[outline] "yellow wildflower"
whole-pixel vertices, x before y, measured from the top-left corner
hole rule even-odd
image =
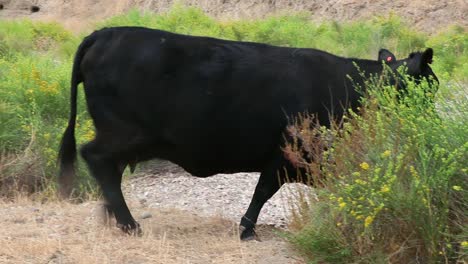
[[[468,241],[462,241],[461,243],[461,247],[464,248],[468,248]]]
[[[430,205],[428,201],[424,196],[422,199],[423,204],[427,207],[428,207],[429,209]]]
[[[386,193],[390,191],[390,189],[387,185],[383,185],[385,186],[382,186],[381,191],[380,189],[381,193]]]
[[[383,152],[382,155],[383,158],[389,157],[391,155],[391,151],[389,150],[387,150]]]
[[[456,191],[461,191],[462,189],[462,187],[460,186],[454,185],[456,186],[452,186],[452,190],[453,189]]]
[[[411,165],[410,168],[410,172],[413,177],[418,178],[419,178],[419,176],[415,168],[413,168],[415,167]]]
[[[33,67],[31,72],[33,73],[31,74],[33,79],[36,80],[40,80],[40,73]]]
[[[340,222],[339,222],[335,225],[339,227],[343,224]]]
[[[341,202],[340,204],[339,202],[339,208],[342,209],[346,206],[346,203],[345,202]]]
[[[360,165],[360,167],[364,170],[368,170],[370,166],[369,165],[367,162],[362,162]]]
[[[375,215],[381,211],[384,207],[385,206],[382,202],[378,207],[374,208],[373,212],[374,210],[374,215]]]
[[[85,133],[84,138],[89,141],[93,140],[95,136],[95,134],[94,130],[90,129]]]
[[[367,216],[364,221],[364,226],[367,227],[373,222],[374,218],[375,217],[369,216]]]
[[[356,179],[355,182],[356,184],[365,185],[366,183],[366,182],[360,179]]]

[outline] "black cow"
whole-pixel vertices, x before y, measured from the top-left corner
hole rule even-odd
[[[393,71],[402,64],[408,65],[408,73],[416,79],[436,77],[429,66],[433,54],[432,49],[412,54],[406,59],[397,61],[389,51],[381,50],[378,61],[339,57],[322,51],[310,49],[278,47],[259,43],[231,41],[205,37],[188,36],[150,29],[133,27],[118,27],[99,30],[86,37],[79,47],[74,61],[71,85],[71,113],[68,126],[63,136],[60,152],[60,168],[59,181],[63,195],[69,195],[74,172],[74,162],[76,158],[75,129],[77,85],[83,81],[88,109],[96,129],[96,138],[81,148],[81,154],[102,189],[108,212],[113,214],[122,230],[130,233],[139,232],[139,226],[130,213],[121,191],[121,178],[125,166],[154,158],[166,159],[179,165],[194,176],[205,177],[220,173],[262,172],[251,202],[240,223],[242,239],[253,239],[255,224],[262,206],[284,184],[286,171],[290,180],[296,180],[296,169],[285,159],[282,149],[285,143],[284,133],[289,117],[305,112],[316,114],[321,124],[330,125],[330,112],[340,117],[345,106],[356,108],[360,95],[352,86],[364,83],[360,71],[377,74],[382,73],[384,59]]]

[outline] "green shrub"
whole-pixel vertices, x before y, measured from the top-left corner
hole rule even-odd
[[[191,7],[184,7],[179,5],[175,5],[167,13],[161,14],[157,14],[150,12],[141,12],[135,9],[126,14],[114,17],[102,23],[98,24],[99,28],[103,27],[120,26],[136,26],[154,28],[184,34],[211,36],[219,36],[220,28],[220,23],[219,23],[205,14],[199,9]]]
[[[66,31],[63,27],[56,23],[33,22],[29,20],[16,20],[10,21],[0,20],[0,56],[4,57],[14,53],[31,54],[38,52],[60,50],[59,46],[69,42],[76,42],[75,37],[70,32]]]
[[[29,56],[18,53],[9,57],[8,61],[0,59],[0,104],[1,108],[0,119],[2,125],[0,129],[0,146],[2,152],[19,155],[26,150],[30,153],[29,157],[34,161],[34,169],[22,176],[21,171],[16,164],[11,164],[10,168],[3,173],[7,174],[16,173],[18,178],[35,175],[34,179],[39,178],[42,185],[50,190],[55,188],[56,163],[58,146],[64,129],[67,123],[69,108],[69,82],[71,67],[71,60],[64,60],[60,62],[48,54],[37,54]],[[80,95],[77,138],[80,143],[92,139],[94,130],[86,112],[83,96]],[[88,191],[91,180],[85,170],[81,169],[78,183],[80,192]],[[21,180],[23,186],[27,184],[28,180]],[[30,191],[38,188],[28,187]],[[12,175],[4,175],[1,177],[9,177]],[[33,181],[32,186],[39,181]]]
[[[409,85],[407,93],[401,98],[393,87],[386,87],[379,83],[368,83],[367,92],[359,115],[351,113],[343,127],[325,131],[312,131],[313,135],[321,134],[326,141],[333,135],[334,140],[329,148],[318,153],[313,153],[315,161],[307,166],[309,173],[320,167],[320,174],[310,177],[319,177],[324,186],[317,203],[300,214],[310,213],[314,220],[304,226],[292,240],[316,259],[323,259],[330,263],[375,263],[379,258],[379,263],[408,263],[416,261],[427,263],[461,260],[466,251],[467,234],[465,224],[467,220],[466,202],[468,186],[466,161],[468,157],[468,123],[466,119],[468,104],[466,100],[455,105],[442,96],[437,98],[438,108],[434,107],[432,96],[425,86]],[[328,259],[327,245],[333,245],[342,252],[351,252],[344,258]],[[301,131],[300,139],[312,135],[306,128],[310,125],[302,123],[297,131]],[[311,146],[290,145],[289,150],[294,152],[311,150]],[[451,93],[455,93],[466,87],[452,87]],[[317,221],[317,217],[327,219],[325,223]],[[443,96],[451,96],[446,91]],[[311,119],[303,119],[307,124]],[[329,227],[323,232],[323,226]]]
[[[427,46],[433,47],[437,51],[435,54],[435,65],[434,70],[438,72],[446,72],[466,82],[468,77],[468,35],[465,28],[454,26],[445,31],[444,31],[430,38],[427,42]]]

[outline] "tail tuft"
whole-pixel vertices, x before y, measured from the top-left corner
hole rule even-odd
[[[63,135],[58,156],[58,162],[60,169],[58,177],[59,193],[62,198],[69,198],[72,192],[75,175],[76,150],[75,127],[77,112],[77,89],[79,84],[83,80],[80,68],[81,62],[87,50],[95,41],[94,33],[83,40],[76,53],[73,65],[71,81],[70,108],[70,115],[68,125]]]

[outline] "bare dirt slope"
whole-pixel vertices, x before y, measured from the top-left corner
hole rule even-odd
[[[137,8],[159,12],[165,11],[176,2],[199,7],[209,14],[221,19],[242,19],[256,17],[263,17],[271,14],[292,11],[309,11],[312,20],[329,20],[346,21],[367,18],[378,15],[388,15],[393,13],[402,17],[417,29],[427,32],[434,32],[449,25],[456,24],[468,27],[468,0],[449,0],[445,1],[435,0],[398,0],[394,1],[384,0],[184,0],[180,1],[168,0],[41,0],[0,0],[4,7],[0,12],[0,18],[21,17],[27,17],[56,20],[60,21],[72,28],[80,28],[97,20],[126,11],[132,8]],[[41,7],[39,12],[33,13],[29,11],[32,4]]]

